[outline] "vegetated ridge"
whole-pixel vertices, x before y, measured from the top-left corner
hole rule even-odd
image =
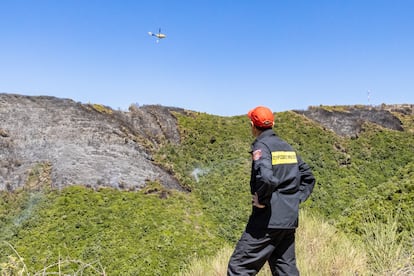
[[[0,190],[13,190],[24,185],[31,170],[39,164],[47,164],[51,168],[43,178],[50,178],[51,186],[60,188],[76,184],[92,187],[105,186],[128,190],[143,189],[148,181],[157,181],[167,188],[183,190],[176,178],[168,171],[153,162],[152,153],[162,143],[180,144],[180,136],[174,112],[185,113],[185,109],[160,106],[131,106],[129,112],[118,111],[98,104],[82,104],[69,99],[63,99],[46,96],[27,96],[2,93],[0,97],[0,148]],[[305,111],[296,111],[340,135],[356,137],[361,130],[364,123],[368,121],[390,129],[403,131],[401,121],[389,111],[413,114],[413,105],[384,105],[379,107],[362,106],[344,107],[337,109],[332,109],[313,107]]]

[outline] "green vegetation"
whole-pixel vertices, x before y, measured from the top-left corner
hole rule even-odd
[[[109,189],[103,189],[98,192],[79,186],[72,186],[60,192],[54,191],[47,193],[36,207],[36,213],[32,218],[28,218],[14,231],[12,240],[15,250],[25,257],[26,265],[38,271],[49,264],[58,260],[60,256],[81,260],[87,263],[99,261],[110,275],[119,275],[123,273],[130,275],[167,275],[179,269],[188,255],[205,254],[211,254],[219,246],[220,240],[214,238],[214,232],[208,232],[215,227],[203,213],[196,199],[190,195],[172,192],[168,198],[160,199],[159,193],[127,192],[122,192]],[[3,245],[1,249],[2,256],[11,255],[10,249]],[[23,193],[16,196],[27,196]]]
[[[93,190],[80,186],[72,186],[59,191],[50,189],[50,164],[38,164],[31,173],[30,182],[23,190],[0,193],[0,265],[0,271],[4,274],[15,268],[31,275],[48,267],[50,273],[65,268],[68,275],[87,267],[86,275],[171,275],[186,271],[198,261],[214,260],[218,253],[222,262],[227,263],[228,251],[241,235],[250,211],[249,182],[251,133],[246,116],[223,117],[189,112],[184,115],[176,113],[182,138],[181,145],[165,144],[153,154],[156,162],[175,174],[182,184],[192,192],[187,193],[166,190],[157,183],[151,183],[143,191],[131,192],[108,189]],[[402,119],[406,132],[386,130],[373,124],[365,124],[363,132],[353,139],[340,137],[308,119],[293,112],[276,113],[275,131],[295,147],[301,156],[313,169],[318,182],[310,199],[302,207],[307,211],[300,229],[311,233],[302,232],[304,247],[298,251],[299,258],[307,261],[300,264],[303,275],[315,275],[312,263],[327,275],[345,275],[342,270],[349,265],[359,267],[361,275],[403,271],[412,268],[413,258],[412,248],[414,227],[414,146],[413,115],[405,115]],[[351,259],[359,255],[360,264],[339,264],[334,261]],[[386,257],[396,262],[385,263]],[[381,254],[385,249],[389,255]]]

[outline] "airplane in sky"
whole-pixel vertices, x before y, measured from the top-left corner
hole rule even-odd
[[[167,37],[166,36],[166,35],[162,33],[161,32],[161,28],[159,28],[159,32],[157,33],[148,32],[149,35],[152,36],[156,37],[157,39],[156,41],[158,44],[159,40],[160,40]]]

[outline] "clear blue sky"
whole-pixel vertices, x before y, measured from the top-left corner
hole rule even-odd
[[[414,1],[410,0],[225,0],[183,0],[179,1],[125,0],[0,0],[0,93],[14,93],[26,95],[49,95],[87,103],[98,103],[125,110],[133,103],[166,105],[219,115],[240,115],[257,105],[266,105],[278,112],[294,109],[304,109],[312,105],[374,104],[414,103]],[[158,43],[147,32],[157,32],[159,27],[168,36]]]

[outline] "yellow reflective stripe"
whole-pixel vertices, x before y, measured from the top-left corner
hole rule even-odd
[[[275,151],[277,152],[272,152],[272,165],[287,164],[293,164],[297,163],[297,159],[296,154],[294,151]]]

